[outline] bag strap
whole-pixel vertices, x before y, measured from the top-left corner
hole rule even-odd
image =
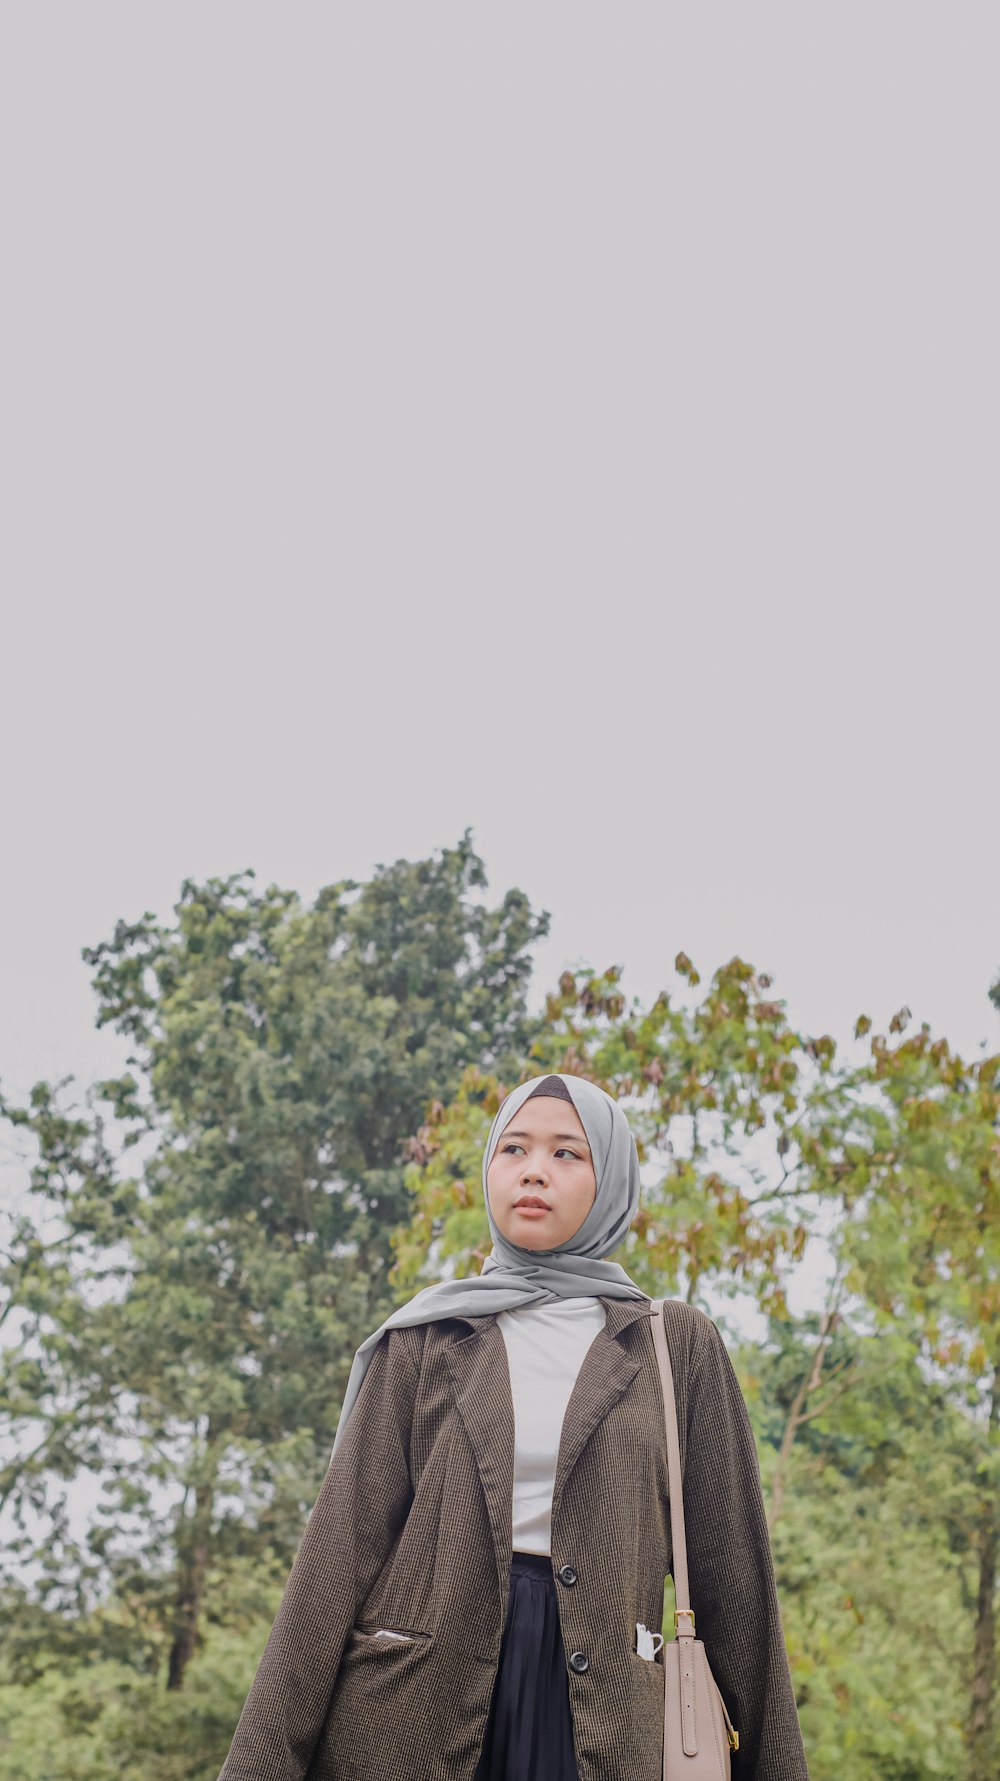
[[[665,1416],[668,1471],[668,1487],[673,1558],[673,1575],[676,1603],[674,1615],[675,1634],[679,1638],[694,1637],[694,1615],[690,1605],[680,1450],[674,1382],[665,1326],[663,1299],[654,1299],[652,1303],[651,1328],[659,1369]]]

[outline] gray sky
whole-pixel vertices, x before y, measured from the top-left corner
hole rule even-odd
[[[862,1009],[883,1023],[903,1001],[968,1052],[1000,1037],[985,991],[1000,966],[997,817],[998,472],[997,12],[987,5],[710,8],[285,8],[240,4],[7,8],[0,33],[0,135],[5,241],[2,348],[4,845],[0,1078],[22,1090],[37,1076],[113,1068],[122,1049],[95,1034],[83,947],[148,908],[166,915],[183,879],[243,868],[302,890],[452,842],[471,823],[496,895],[515,882],[554,914],[536,993],[569,961],[624,962],[627,990],[654,994],[683,946],[705,974],[737,950],[772,973],[796,1020],[844,1038]]]

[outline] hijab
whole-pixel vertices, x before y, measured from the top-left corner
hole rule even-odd
[[[331,1455],[335,1454],[377,1343],[386,1330],[456,1316],[476,1316],[581,1296],[647,1297],[619,1264],[600,1259],[621,1243],[638,1209],[640,1196],[639,1162],[632,1130],[620,1105],[600,1087],[572,1073],[530,1078],[509,1091],[492,1122],[482,1161],[483,1192],[493,1243],[478,1276],[448,1280],[427,1286],[396,1310],[360,1345],[354,1356]],[[571,1101],[579,1116],[590,1146],[596,1181],[595,1199],[577,1233],[552,1250],[528,1250],[506,1239],[495,1224],[488,1199],[487,1172],[501,1134],[523,1103],[536,1094],[551,1094]]]

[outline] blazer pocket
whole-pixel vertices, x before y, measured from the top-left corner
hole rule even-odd
[[[356,1635],[362,1638],[390,1640],[408,1642],[419,1639],[427,1639],[430,1635],[422,1630],[408,1629],[404,1630],[385,1627],[363,1626],[357,1625],[351,1629]]]

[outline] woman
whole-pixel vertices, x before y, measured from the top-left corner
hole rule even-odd
[[[664,1671],[640,1652],[641,1627],[660,1631],[671,1554],[663,1403],[646,1298],[620,1265],[599,1259],[620,1245],[639,1207],[639,1160],[625,1113],[603,1089],[566,1073],[531,1079],[509,1093],[493,1121],[483,1158],[483,1182],[493,1247],[478,1277],[429,1286],[396,1311],[357,1349],[330,1460],[219,1781],[661,1781]],[[780,1621],[754,1441],[740,1389],[716,1324],[696,1308],[672,1299],[663,1307],[678,1406],[692,1608],[716,1681],[740,1739],[731,1767],[739,1781],[809,1781]]]

